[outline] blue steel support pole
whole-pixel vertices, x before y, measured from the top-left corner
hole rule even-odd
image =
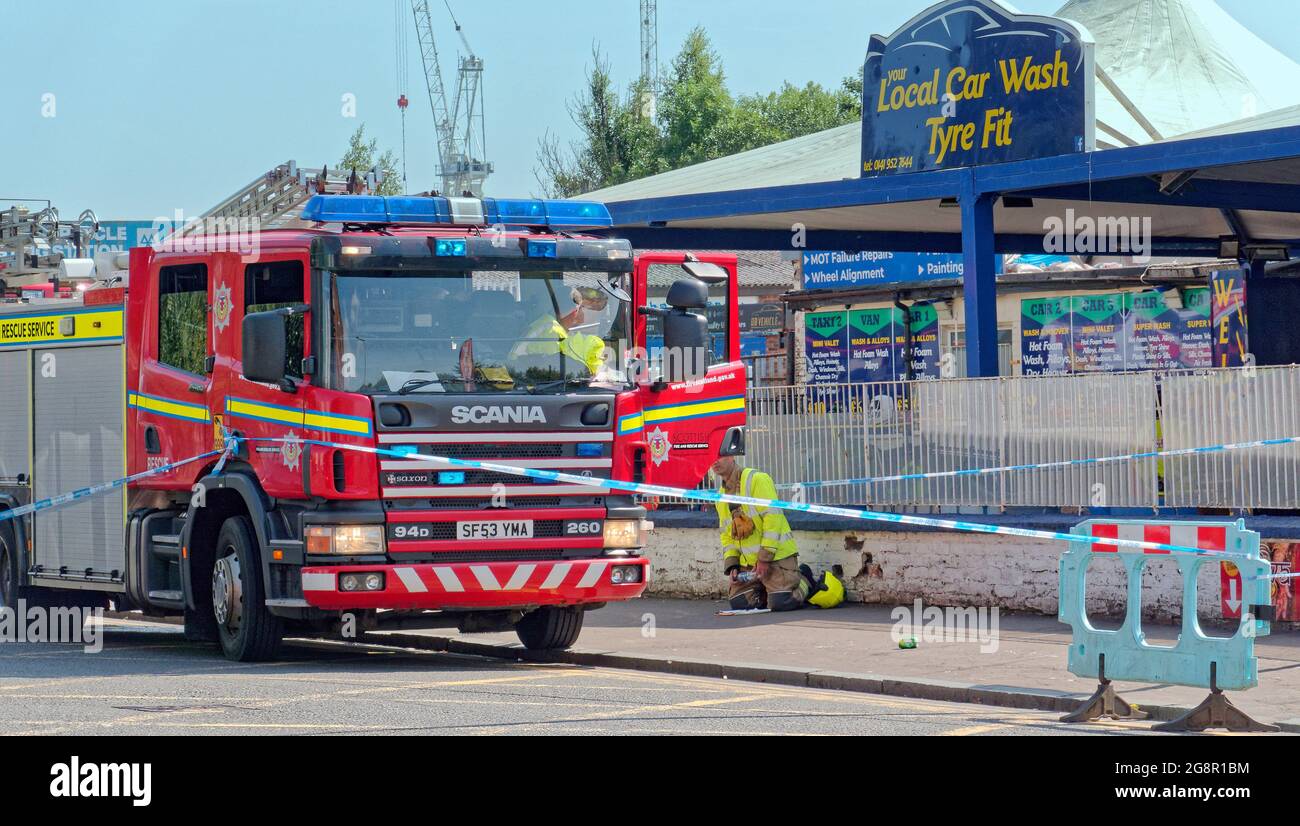
[[[972,175],[963,182],[960,200],[964,265],[965,330],[967,353],[967,374],[971,377],[993,377],[999,374],[998,358],[994,213],[993,208],[997,195],[976,192]]]

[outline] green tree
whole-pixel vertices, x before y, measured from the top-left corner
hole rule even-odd
[[[372,139],[367,142],[365,138],[365,124],[361,123],[350,138],[348,148],[335,170],[340,174],[349,175],[354,169],[359,176],[363,176],[373,168],[382,173],[382,178],[375,194],[392,195],[402,194],[403,189],[399,164],[394,152],[390,149],[379,153],[377,139]]]
[[[737,141],[729,133],[735,104],[727,88],[720,59],[703,29],[697,27],[689,33],[681,50],[674,59],[658,105],[658,116],[663,137],[662,153],[669,168],[676,168],[720,157],[730,153]]]
[[[583,136],[566,147],[548,133],[541,141],[535,175],[544,194],[549,197],[568,197],[661,171],[659,164],[659,136],[654,124],[647,115],[644,103],[648,91],[639,82],[631,85],[625,95],[620,95],[611,77],[608,60],[597,50],[593,50],[593,62],[583,92],[569,103],[569,114]]]
[[[535,175],[545,195],[567,197],[842,125],[861,119],[861,71],[845,78],[834,91],[812,82],[800,87],[786,82],[779,91],[732,98],[721,61],[703,28],[691,31],[669,69],[660,90],[648,90],[639,81],[620,94],[612,77],[608,61],[596,50],[584,90],[570,103],[569,112],[582,137],[566,146],[549,134],[540,141]],[[647,104],[651,91],[658,91],[656,111],[652,120]]]
[[[860,119],[861,105],[860,90],[854,94],[847,80],[837,91],[830,91],[813,82],[797,87],[787,82],[779,91],[763,95],[742,96],[737,102],[732,117],[731,141],[733,145],[732,151],[741,151],[833,128]]]

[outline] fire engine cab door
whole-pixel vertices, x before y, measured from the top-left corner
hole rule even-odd
[[[710,342],[704,375],[684,382],[670,383],[652,381],[662,374],[664,357],[661,319],[637,314],[637,344],[645,348],[649,364],[647,375],[640,383],[642,437],[646,453],[645,476],[651,483],[690,489],[699,485],[718,456],[725,439],[732,438],[745,421],[746,370],[740,358],[739,326],[736,310],[738,301],[737,260],[734,255],[701,253],[692,256],[697,261],[722,267],[729,276],[724,283],[710,284],[707,312]],[[637,255],[634,272],[634,299],[637,305],[664,307],[668,290],[675,281],[691,277],[682,266],[688,261],[686,254],[653,252]],[[626,432],[620,416],[620,435]]]
[[[198,255],[186,258],[172,257],[161,265],[155,261],[148,308],[145,315],[145,332],[137,395],[130,401],[136,410],[138,464],[149,468],[178,462],[212,450],[214,445],[211,397],[212,375],[213,329],[230,324],[231,297],[217,285],[216,270],[209,256]],[[148,479],[145,486],[188,490],[203,464],[186,464]]]

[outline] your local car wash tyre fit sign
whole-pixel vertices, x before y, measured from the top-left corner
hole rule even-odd
[[[1093,40],[1084,28],[1060,19],[1020,14],[995,0],[954,0],[929,7],[889,37],[871,36],[864,69],[861,175],[870,176],[1006,162],[1086,151],[1094,149]]]

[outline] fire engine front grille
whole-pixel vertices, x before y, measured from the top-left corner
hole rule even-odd
[[[441,444],[422,446],[420,452],[451,458],[477,460],[547,458],[559,458],[564,456],[566,445],[561,443],[510,443],[504,444],[476,443],[474,444]]]
[[[452,510],[481,510],[488,514],[505,513],[506,509],[491,507],[491,497],[447,497],[427,499],[419,498],[385,500],[385,506],[392,510],[411,509]],[[581,507],[601,506],[604,498],[598,497],[522,496],[507,497],[512,508]]]
[[[465,484],[477,486],[498,484],[518,486],[519,485],[546,485],[547,481],[513,474],[481,470],[465,469]]]

